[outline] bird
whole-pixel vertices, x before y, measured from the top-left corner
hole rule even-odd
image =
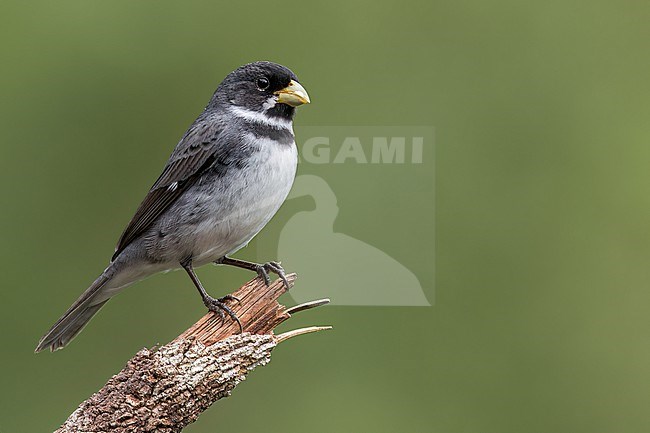
[[[288,195],[295,177],[298,155],[292,124],[296,107],[310,103],[309,95],[290,68],[272,62],[258,61],[241,66],[227,75],[219,85],[203,111],[190,126],[173,150],[160,175],[148,192],[121,236],[108,266],[41,338],[34,352],[46,349],[53,351],[63,348],[77,335],[108,300],[126,287],[155,273],[176,269],[184,269],[199,292],[205,306],[225,319],[226,314],[238,323],[241,332],[241,323],[225,301],[239,300],[229,295],[217,299],[209,295],[196,275],[194,268],[211,263],[238,267],[256,272],[268,285],[273,272],[288,286],[284,270],[278,261],[260,264],[233,258],[233,254],[248,244],[276,213]]]

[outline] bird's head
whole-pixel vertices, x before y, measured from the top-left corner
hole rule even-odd
[[[310,103],[310,99],[306,91],[299,82],[295,74],[289,69],[281,65],[271,62],[261,61],[244,65],[230,73],[218,87],[210,103],[220,106],[254,114],[262,114],[272,118],[291,119],[297,106]]]

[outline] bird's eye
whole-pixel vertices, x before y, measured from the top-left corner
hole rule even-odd
[[[265,90],[269,87],[270,83],[269,81],[266,77],[262,77],[257,79],[257,85],[260,90]]]

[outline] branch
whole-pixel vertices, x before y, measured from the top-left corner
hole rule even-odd
[[[278,297],[286,291],[280,279],[267,286],[257,277],[233,293],[241,302],[230,302],[231,307],[242,323],[245,332],[238,335],[239,327],[227,316],[223,322],[217,314],[210,312],[171,342],[159,348],[141,349],[117,375],[113,376],[101,389],[78,407],[55,433],[100,432],[153,432],[166,433],[179,432],[216,401],[230,395],[231,391],[253,369],[270,361],[270,353],[277,344],[295,336],[326,329],[331,327],[313,327],[294,330],[276,336],[272,332],[274,328],[297,312],[325,304],[328,300],[315,301],[287,309],[277,302]],[[286,276],[292,287],[295,280],[295,273]]]

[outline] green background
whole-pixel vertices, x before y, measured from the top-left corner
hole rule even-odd
[[[268,59],[291,66],[309,91],[313,104],[300,110],[297,123],[305,125],[428,125],[436,127],[435,211],[421,206],[423,188],[405,189],[402,212],[435,226],[435,305],[427,308],[327,307],[295,317],[281,329],[330,323],[336,330],[287,342],[275,350],[272,361],[186,429],[193,433],[222,431],[345,432],[640,432],[649,431],[650,339],[650,108],[649,3],[640,1],[408,1],[248,2],[120,0],[116,1],[3,1],[0,5],[0,190],[2,194],[0,300],[1,357],[0,432],[39,432],[54,430],[80,402],[96,390],[141,347],[169,341],[204,312],[188,278],[179,272],[152,277],[115,298],[68,348],[54,354],[32,354],[38,338],[105,266],[119,234],[176,142],[226,73],[251,60]],[[416,235],[390,225],[364,233],[365,208],[342,204],[337,227],[374,245],[416,257],[421,244],[407,242]],[[366,173],[362,167],[335,182],[394,213],[385,189],[357,183]],[[206,268],[199,273],[215,295],[234,287],[250,276],[243,271]],[[254,246],[238,256],[254,257]],[[412,265],[419,271],[434,263]]]

